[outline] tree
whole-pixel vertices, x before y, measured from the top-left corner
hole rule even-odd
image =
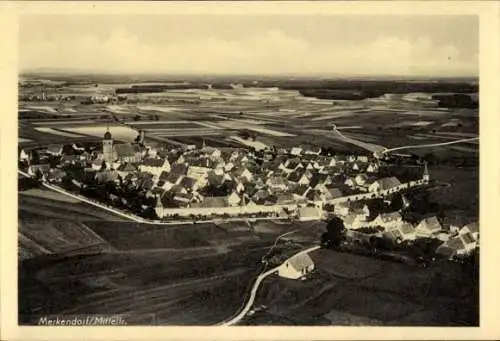
[[[327,230],[321,237],[321,244],[325,247],[338,248],[345,237],[345,229],[343,221],[338,217],[334,217],[327,223]]]

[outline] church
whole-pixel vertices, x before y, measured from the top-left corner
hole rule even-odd
[[[146,153],[146,148],[143,147],[144,136],[144,132],[141,131],[136,143],[133,144],[129,143],[125,143],[115,144],[112,137],[111,133],[108,126],[103,138],[102,145],[102,150],[103,160],[109,163],[119,161],[117,162],[139,163],[142,159]]]

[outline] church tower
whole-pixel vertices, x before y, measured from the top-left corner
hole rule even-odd
[[[115,161],[113,159],[113,143],[112,136],[109,130],[109,126],[108,125],[106,133],[104,134],[103,145],[103,155],[104,161],[109,162]]]
[[[430,181],[430,177],[428,169],[427,162],[425,162],[424,167],[424,172],[422,178],[422,179],[424,182],[428,182]]]

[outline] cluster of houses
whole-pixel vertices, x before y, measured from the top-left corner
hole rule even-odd
[[[68,167],[81,167],[85,172],[83,179],[73,179],[73,184],[83,188],[89,179],[101,184],[112,183],[119,186],[135,189],[139,193],[144,193],[146,198],[154,198],[157,213],[169,208],[191,208],[202,207],[209,208],[259,205],[280,205],[297,204],[301,206],[311,205],[321,208],[330,200],[351,194],[373,191],[398,185],[399,181],[395,178],[377,179],[379,165],[376,160],[368,156],[347,156],[343,155],[327,156],[320,155],[320,150],[295,148],[274,153],[269,152],[258,157],[253,153],[246,150],[231,148],[222,149],[209,147],[193,150],[165,150],[143,145],[144,135],[142,131],[136,143],[127,143],[115,144],[108,129],[104,135],[102,143],[102,150],[89,151],[73,145],[73,150],[78,153],[64,153],[61,145],[50,146],[43,152],[47,157],[34,162],[29,162],[28,173],[33,174],[40,172],[47,181],[59,182],[66,174],[64,170]],[[323,212],[319,209],[302,209],[303,218],[319,218]],[[47,159],[51,157],[59,157],[59,163],[55,168]],[[29,155],[21,150],[20,160],[30,160]]]
[[[381,192],[389,193],[403,186],[397,177],[380,177],[378,160],[370,156],[339,155],[325,156],[320,154],[320,150],[296,148],[258,154],[237,148],[165,149],[144,145],[144,132],[140,133],[135,143],[115,144],[108,129],[102,142],[102,148],[87,148],[75,146],[50,145],[35,157],[21,149],[19,153],[19,160],[27,166],[28,174],[41,176],[46,181],[59,183],[70,176],[73,184],[82,189],[90,184],[109,185],[124,188],[144,198],[144,208],[151,207],[159,218],[168,217],[174,208],[196,213],[196,209],[215,214],[242,212],[240,207],[254,207],[253,212],[272,212],[264,207],[293,208],[293,214],[303,220],[323,218],[328,212],[328,206],[333,208],[333,214],[342,218],[347,229],[356,230],[368,227],[377,227],[381,236],[397,241],[413,241],[419,238],[436,238],[444,243],[438,251],[451,257],[468,253],[478,245],[478,224],[447,224],[445,229],[436,217],[426,218],[415,226],[403,220],[400,211],[375,213],[367,200],[360,200]],[[402,209],[409,205],[408,199],[402,195]],[[425,167],[422,181],[429,181],[428,171]],[[111,195],[111,199],[125,203],[126,199]],[[74,176],[74,169],[82,170],[79,177]],[[227,210],[232,207],[240,209]]]
[[[419,238],[429,238],[439,240],[443,244],[435,251],[439,254],[448,258],[465,255],[470,253],[479,246],[479,226],[477,222],[470,222],[466,223],[462,220],[458,219],[446,219],[442,222],[435,216],[427,217],[414,225],[404,220],[400,211],[409,206],[409,200],[402,194],[400,209],[392,212],[378,212],[378,210],[370,207],[370,201],[360,202],[362,201],[340,203],[334,206],[334,214],[342,218],[345,228],[352,231],[361,230],[367,228],[377,228],[375,233],[382,237],[398,242],[412,242]]]

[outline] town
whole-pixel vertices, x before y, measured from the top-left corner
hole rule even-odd
[[[408,190],[430,187],[432,183],[426,160],[417,162],[420,173],[402,181],[388,171],[387,158],[379,153],[371,155],[348,155],[325,152],[320,146],[306,146],[257,150],[253,148],[220,148],[190,145],[183,148],[174,148],[159,144],[153,145],[146,143],[145,131],[140,130],[133,144],[114,141],[108,126],[101,143],[79,143],[51,145],[29,150],[19,149],[19,171],[42,183],[47,187],[120,214],[132,220],[157,224],[190,223],[224,220],[284,219],[289,220],[327,220],[333,217],[340,217],[346,230],[346,235],[355,240],[361,236],[375,236],[398,244],[410,243],[419,239],[432,239],[442,244],[435,250],[438,255],[451,259],[471,254],[479,245],[478,222],[447,219],[443,222],[435,216],[429,216],[414,224],[405,221],[403,211],[411,204],[411,197],[405,194]]]

